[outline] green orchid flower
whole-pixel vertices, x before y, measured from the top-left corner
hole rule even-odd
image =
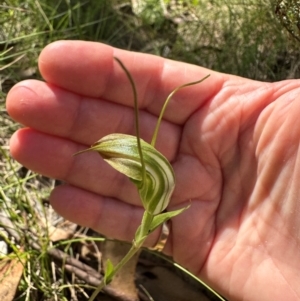
[[[167,105],[171,98],[178,90],[191,85],[197,84],[205,80],[209,75],[197,81],[185,84],[176,88],[167,98],[162,109],[150,144],[140,138],[138,109],[136,88],[130,73],[119,59],[115,58],[128,77],[133,90],[134,100],[136,136],[117,133],[107,135],[92,145],[89,149],[78,152],[77,154],[83,153],[87,151],[97,151],[103,159],[117,171],[127,176],[136,186],[138,190],[142,204],[145,210],[141,223],[137,230],[130,250],[120,262],[114,267],[110,261],[107,262],[104,279],[91,296],[89,301],[93,301],[105,285],[109,283],[117,272],[142,246],[148,235],[171,218],[185,211],[188,207],[183,208],[174,211],[164,212],[168,205],[175,187],[175,175],[172,167],[168,160],[158,151],[155,148],[156,141],[160,124]]]

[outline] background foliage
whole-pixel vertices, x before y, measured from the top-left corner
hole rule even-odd
[[[26,54],[9,68],[2,69],[1,73],[3,89],[6,93],[5,86],[11,87],[10,81],[17,81],[27,76],[39,72],[35,69],[38,55],[41,49],[49,42],[60,39],[78,39],[100,41],[118,47],[143,52],[151,53],[200,65],[220,71],[239,75],[255,79],[271,81],[295,77],[299,75],[298,65],[299,57],[297,44],[281,25],[275,15],[276,3],[271,0],[176,0],[134,0],[130,1],[122,0],[101,0],[97,1],[71,0],[32,0],[28,1],[12,0],[6,0],[0,4],[0,61],[2,65],[8,64]],[[298,24],[292,9],[291,0],[277,2],[282,6],[290,7],[282,9],[289,17],[285,20],[290,20],[289,24]]]

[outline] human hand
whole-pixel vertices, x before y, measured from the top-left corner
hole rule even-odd
[[[61,41],[51,44],[44,49],[39,59],[39,66],[46,83],[32,80],[19,83],[10,92],[7,98],[7,110],[12,117],[27,127],[16,132],[11,139],[11,152],[14,158],[32,170],[69,183],[53,189],[50,199],[53,207],[62,215],[74,222],[89,227],[116,239],[131,240],[140,221],[143,210],[135,187],[126,177],[116,172],[95,153],[73,157],[74,153],[87,147],[107,134],[117,132],[135,134],[134,127],[132,92],[125,75],[113,60],[113,56],[120,58],[130,71],[137,86],[140,108],[140,125],[142,138],[147,141],[151,138],[158,114],[166,97],[176,86],[202,78],[210,72],[210,77],[201,84],[183,89],[176,94],[169,104],[161,126],[156,147],[172,162],[176,175],[176,187],[168,210],[174,210],[190,204],[191,208],[171,220],[171,232],[164,251],[230,300],[300,300],[299,278],[300,262],[300,213],[299,192],[300,172],[298,158],[300,127],[298,120],[300,112],[299,80],[291,80],[274,83],[264,83],[218,73],[199,67],[167,60],[158,57],[115,49],[98,43]],[[153,233],[147,245],[154,245],[159,233]]]

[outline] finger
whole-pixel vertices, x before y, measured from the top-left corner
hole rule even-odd
[[[77,224],[88,227],[111,238],[122,240],[131,241],[134,237],[136,230],[140,224],[142,218],[143,212],[142,208],[130,205],[112,198],[104,197],[70,185],[64,185],[55,188],[52,192],[50,198],[50,202],[54,209],[61,215],[67,219]],[[150,235],[146,245],[153,246],[158,239],[159,231],[157,231]]]
[[[204,103],[213,97],[222,86],[226,76],[197,66],[166,60],[156,56],[125,51],[98,43],[78,41],[60,41],[48,45],[42,52],[39,59],[39,67],[42,75],[46,81],[62,88],[85,96],[105,99],[128,106],[132,106],[132,90],[124,72],[113,58],[115,56],[119,58],[130,71],[136,84],[140,107],[145,108],[153,114],[158,115],[166,98],[173,89],[182,84],[200,79],[210,73],[211,77],[202,84],[184,88],[175,95],[168,108],[165,118],[176,123],[182,123],[196,110]]]
[[[15,86],[9,93],[7,99],[7,110],[12,117],[20,123],[26,126],[48,134],[60,136],[89,146],[104,136],[113,132],[135,134],[134,117],[132,108],[102,100],[98,100],[88,97],[83,97],[54,86],[38,81],[24,81]],[[163,120],[160,130],[158,139],[157,148],[165,154],[169,159],[173,158],[176,152],[180,135],[180,131],[179,127]],[[145,112],[140,112],[140,126],[142,138],[149,142],[151,140],[157,120],[156,116]]]
[[[71,141],[52,136],[46,135],[31,129],[23,129],[16,132],[12,137],[10,143],[10,148],[12,156],[18,161],[28,168],[34,171],[49,177],[63,180],[73,185],[92,192],[98,194],[116,198],[137,205],[141,205],[136,188],[130,180],[110,167],[107,163],[103,161],[98,153],[94,152],[73,156],[74,153],[82,149],[82,145],[77,144]]]

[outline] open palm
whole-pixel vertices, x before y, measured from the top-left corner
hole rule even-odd
[[[11,139],[11,153],[16,159],[29,168],[45,175],[64,180],[67,184],[56,188],[51,195],[51,203],[60,214],[75,222],[92,228],[111,237],[130,241],[140,221],[143,210],[134,185],[124,176],[116,172],[95,153],[72,157],[74,153],[85,148],[109,133],[117,132],[134,134],[133,101],[131,88],[125,75],[114,60],[113,56],[120,58],[130,71],[137,86],[140,107],[141,135],[144,140],[150,141],[162,105],[168,94],[179,85],[199,79],[208,74],[212,74],[204,83],[183,89],[177,93],[168,106],[158,137],[157,148],[172,162],[176,175],[177,185],[168,209],[177,209],[191,203],[190,208],[182,214],[172,219],[170,236],[164,251],[231,300],[300,300],[300,160],[298,151],[300,132],[300,81],[292,80],[275,83],[262,83],[215,72],[199,67],[167,60],[158,57],[119,50],[98,43],[62,41],[46,46],[39,59],[39,66],[46,83],[32,80],[19,83],[10,92],[7,99],[7,109],[11,116],[27,127],[16,132]],[[153,233],[147,243],[152,246],[157,239],[158,233]]]

